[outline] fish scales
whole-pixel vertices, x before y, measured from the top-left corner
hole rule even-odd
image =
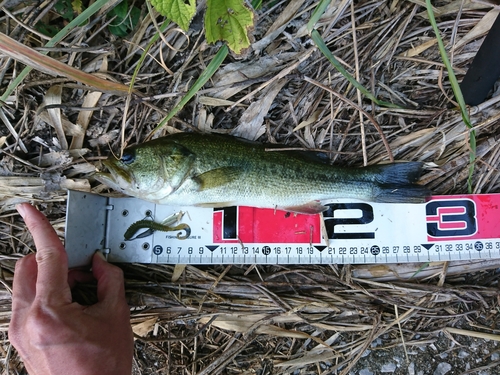
[[[345,185],[342,176],[333,175],[326,164],[319,165],[295,158],[289,152],[273,151],[265,151],[265,147],[244,142],[236,143],[221,136],[214,144],[220,151],[221,156],[210,155],[198,158],[194,170],[199,174],[218,168],[235,167],[242,172],[238,177],[214,189],[206,189],[198,193],[204,197],[200,200],[208,201],[215,199],[220,201],[221,197],[233,197],[228,200],[234,201],[254,199],[255,200],[268,199],[274,196],[276,200],[275,205],[284,207],[284,202],[310,200],[328,197],[331,193],[342,189]],[[198,149],[206,145],[206,140],[194,139],[190,138],[188,142],[182,142],[189,148]],[[197,192],[186,190],[186,194],[194,194]],[[337,182],[332,184],[332,179]],[[360,191],[364,187],[359,187]]]
[[[184,205],[197,205],[215,207],[237,205],[282,209],[304,213],[318,213],[325,209],[321,201],[338,198],[354,198],[368,201],[421,203],[431,194],[426,188],[414,183],[420,175],[422,163],[416,162],[397,163],[359,168],[342,168],[330,165],[322,161],[304,157],[302,153],[290,151],[265,151],[268,146],[231,137],[213,134],[179,133],[125,149],[121,160],[111,157],[104,162],[110,173],[98,172],[96,178],[111,187],[133,196],[161,204]]]

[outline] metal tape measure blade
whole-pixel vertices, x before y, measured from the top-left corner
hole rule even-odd
[[[118,262],[205,264],[341,264],[419,262],[500,258],[500,229],[496,222],[500,212],[500,194],[479,195],[435,196],[424,204],[384,204],[338,200],[327,202],[329,209],[321,215],[297,215],[275,210],[246,207],[225,207],[220,209],[156,205],[133,198],[107,198],[106,236],[101,241],[110,261]],[[191,235],[186,240],[179,240],[175,232],[156,232],[151,236],[130,241],[124,241],[123,235],[128,226],[137,221],[149,218],[160,221],[181,211],[185,213],[182,221],[191,227]],[[74,224],[73,213],[68,210],[68,220]],[[67,248],[68,252],[82,251],[76,248]],[[67,240],[75,233],[67,231]],[[70,199],[78,200],[75,194],[71,194]]]

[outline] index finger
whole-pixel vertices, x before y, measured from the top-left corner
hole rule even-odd
[[[53,228],[45,216],[30,204],[25,203],[17,206],[16,208],[25,221],[28,228],[33,237],[37,249],[36,258],[38,266],[38,272],[36,284],[36,298],[40,298],[48,301],[52,304],[62,304],[71,303],[71,292],[68,283],[68,264],[66,252],[61,242]]]

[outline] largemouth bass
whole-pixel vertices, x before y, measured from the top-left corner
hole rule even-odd
[[[287,210],[292,212],[312,214],[324,211],[323,201],[336,198],[354,198],[367,201],[395,203],[399,202],[422,203],[430,193],[425,187],[415,184],[421,174],[422,162],[412,162],[377,165],[360,168],[339,168],[319,160],[314,160],[298,152],[284,151],[266,151],[265,145],[221,135],[188,133],[179,133],[125,149],[120,160],[110,156],[104,163],[110,173],[98,172],[95,178],[112,188],[134,197],[161,204],[219,207],[239,205]]]

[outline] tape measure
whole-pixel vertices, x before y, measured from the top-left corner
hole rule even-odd
[[[157,205],[134,198],[113,198],[75,191],[69,191],[66,225],[66,245],[70,267],[89,264],[95,250],[102,250],[111,262],[124,262],[184,264],[340,264],[422,262],[500,258],[500,194],[434,196],[425,204],[397,204],[371,203],[349,200],[333,200],[326,203],[328,210],[321,214],[313,215],[295,214],[277,210],[246,207],[204,208]],[[131,224],[143,219],[159,222],[175,214],[183,216],[180,222],[190,225],[191,233],[187,239],[179,239],[176,232],[155,232],[148,236],[128,241],[124,241],[124,233]]]

